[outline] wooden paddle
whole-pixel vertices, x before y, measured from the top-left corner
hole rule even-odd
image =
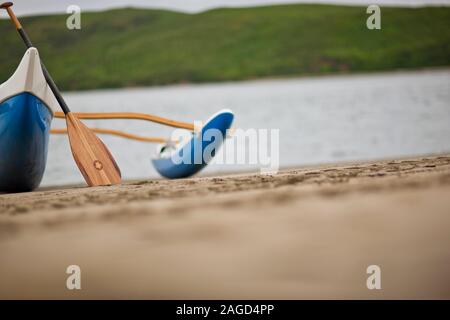
[[[65,115],[70,144],[74,159],[78,167],[89,186],[97,186],[119,184],[121,181],[121,172],[109,151],[100,139],[88,128],[70,111],[54,81],[51,77],[43,63],[41,63],[43,73],[47,82]],[[11,8],[13,3],[7,2],[0,5],[0,8],[6,10],[25,44],[27,48],[34,47]]]

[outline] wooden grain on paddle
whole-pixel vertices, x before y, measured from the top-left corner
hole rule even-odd
[[[70,112],[66,116],[66,120],[72,153],[76,163],[88,184],[90,186],[100,186],[118,184],[121,182],[121,174],[119,169],[112,156],[101,140],[89,129],[85,125],[81,123],[79,119]]]

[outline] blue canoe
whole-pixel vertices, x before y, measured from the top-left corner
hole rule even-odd
[[[53,94],[47,84],[42,71],[38,51],[34,48],[30,48],[26,52],[18,68],[11,78],[0,86],[0,192],[21,192],[30,191],[38,187],[42,179],[45,170],[48,148],[49,133],[54,109],[58,104]]]
[[[158,172],[164,177],[171,179],[186,178],[197,173],[205,167],[213,158],[227,137],[227,130],[230,129],[235,115],[229,110],[222,110],[211,117],[197,134],[193,135],[187,143],[181,144],[181,146],[163,145],[159,146],[157,150],[157,157],[152,160],[153,165]]]

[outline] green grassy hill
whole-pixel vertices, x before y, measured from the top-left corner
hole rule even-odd
[[[41,54],[50,72],[63,90],[70,90],[157,85],[175,83],[236,80],[278,76],[286,76],[348,72],[360,72],[450,65],[450,7],[410,9],[402,8],[382,8],[382,30],[369,30],[365,27],[367,16],[363,7],[326,6],[320,5],[285,5],[266,7],[214,10],[195,15],[157,10],[122,9],[98,13],[83,13],[82,18],[82,31],[70,31],[66,29],[66,15],[22,18],[22,23]],[[16,67],[24,51],[23,44],[9,21],[0,19],[1,48],[0,53],[0,82],[6,80]]]

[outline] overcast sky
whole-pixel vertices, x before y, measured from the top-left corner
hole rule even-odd
[[[251,6],[269,4],[300,3],[328,3],[370,5],[368,4],[391,5],[413,6],[430,5],[450,5],[450,0],[14,0],[16,15],[32,15],[46,13],[65,12],[67,7],[72,4],[78,5],[83,10],[91,11],[130,6],[144,8],[161,8],[187,12],[198,12],[219,7],[228,7]],[[5,17],[4,12],[1,17]]]

